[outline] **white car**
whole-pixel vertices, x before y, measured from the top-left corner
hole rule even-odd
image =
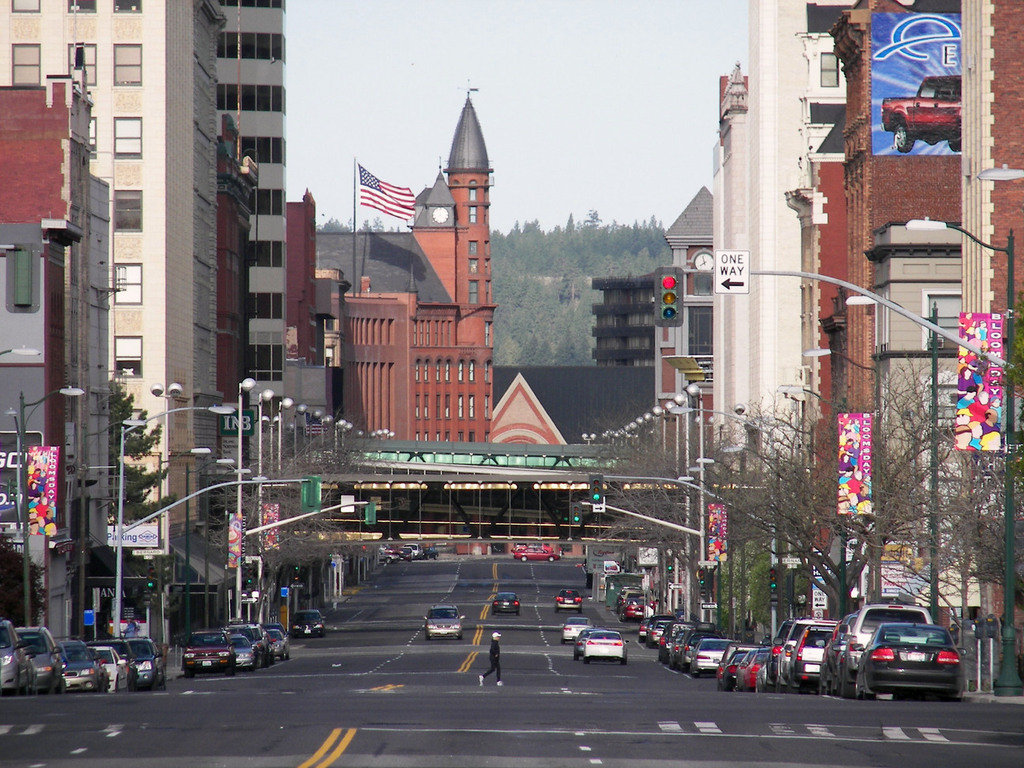
[[[582,654],[583,662],[588,665],[592,659],[617,660],[623,665],[627,664],[626,642],[619,632],[611,630],[600,630],[589,633],[583,643]]]
[[[561,643],[563,644],[574,641],[582,630],[591,626],[591,622],[589,618],[581,616],[568,618],[562,628],[562,632]]]
[[[731,641],[726,639],[712,638],[703,638],[698,643],[693,652],[693,656],[689,670],[692,676],[699,677],[705,672],[716,672],[725,650]]]
[[[94,654],[106,670],[109,683],[109,692],[115,692],[128,688],[128,660],[122,659],[114,648],[107,646],[96,646],[92,648]]]

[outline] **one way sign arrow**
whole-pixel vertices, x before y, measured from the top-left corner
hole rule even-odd
[[[749,251],[730,251],[722,250],[716,252],[715,273],[716,271],[715,294],[749,294],[749,285],[747,280],[749,256]]]

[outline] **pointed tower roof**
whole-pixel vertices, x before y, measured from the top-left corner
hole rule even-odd
[[[671,247],[685,247],[689,245],[697,245],[708,244],[712,243],[713,227],[713,196],[706,187],[702,187],[667,231],[665,237]]]
[[[487,172],[491,171],[485,143],[471,99],[468,95],[454,135],[446,172],[474,171]]]

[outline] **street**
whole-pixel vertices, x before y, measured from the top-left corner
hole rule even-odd
[[[583,588],[583,572],[574,561],[522,563],[504,557],[396,563],[384,567],[329,616],[327,638],[292,641],[291,659],[254,673],[185,679],[172,669],[167,691],[4,698],[0,703],[0,766],[69,768],[276,766],[546,766],[891,766],[1020,766],[1024,752],[1024,707],[1008,703],[844,700],[829,697],[717,692],[714,678],[693,679],[658,664],[655,651],[636,645],[635,624],[623,625],[602,605],[587,599],[583,613],[595,624],[622,628],[629,639],[629,665],[573,662],[571,647],[560,643],[563,614],[555,616],[554,595],[563,587]],[[435,603],[456,603],[465,616],[463,640],[424,640],[423,615]],[[477,676],[487,668],[487,650],[493,630],[501,630],[503,688],[496,687],[493,674],[480,687]],[[518,593],[522,614],[490,615],[490,598],[499,589]]]

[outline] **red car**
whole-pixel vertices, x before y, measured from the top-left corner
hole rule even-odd
[[[549,545],[545,544],[531,544],[527,545],[519,545],[513,548],[512,553],[513,558],[523,562],[532,561],[555,561],[560,559],[560,555]]]
[[[767,661],[772,651],[769,647],[760,647],[747,653],[737,668],[735,690],[740,691],[756,691],[757,676],[760,669]]]
[[[620,621],[639,621],[643,619],[645,608],[644,602],[642,598],[630,598],[623,605],[619,615]]]
[[[224,629],[208,629],[191,633],[182,655],[182,671],[186,678],[192,677],[198,672],[222,672],[230,676],[236,673],[236,655],[233,643]]]
[[[582,613],[582,594],[578,591],[574,589],[562,589],[555,598],[555,606],[556,612],[561,609],[572,610]]]

